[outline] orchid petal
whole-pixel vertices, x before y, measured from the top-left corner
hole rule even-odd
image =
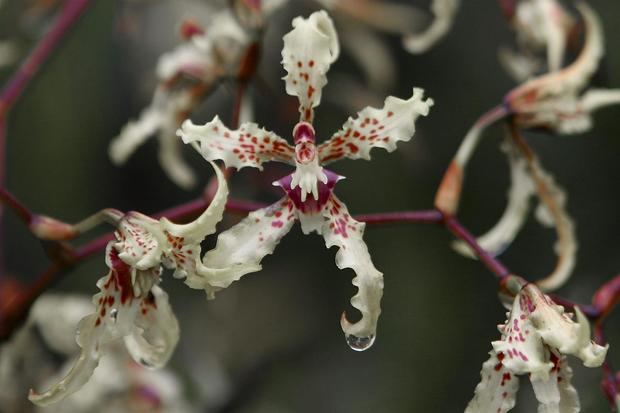
[[[106,254],[106,260],[110,268],[108,275],[100,279],[97,284],[101,292],[94,296],[93,302],[97,307],[97,311],[83,318],[79,323],[76,341],[82,350],[80,356],[66,376],[44,393],[36,393],[31,390],[29,398],[33,403],[44,406],[56,402],[77,391],[89,380],[98,364],[105,345],[110,342],[121,338],[131,333],[138,310],[138,301],[134,297],[131,282],[130,267],[121,260],[113,246],[109,242]]]
[[[394,83],[397,78],[397,70],[396,63],[382,37],[366,26],[345,21],[339,24],[340,30],[340,37],[343,48],[347,50],[352,59],[356,61],[363,72],[366,80],[367,87],[361,87],[365,91],[368,89],[375,91],[386,91],[393,87]],[[336,103],[342,104],[341,100],[351,98],[347,92],[343,93],[340,80],[335,81],[338,86]],[[331,92],[327,100],[331,100]],[[356,110],[362,105],[356,106]]]
[[[199,246],[200,242],[207,236],[214,233],[216,229],[216,225],[221,221],[225,208],[227,199],[229,192],[225,177],[220,168],[212,162],[209,161],[216,174],[218,187],[216,192],[208,207],[204,210],[200,216],[190,223],[186,224],[176,224],[164,217],[160,219],[161,229],[172,236],[183,238],[186,244],[196,244]]]
[[[128,213],[119,221],[116,233],[117,240],[114,244],[114,248],[119,252],[119,258],[132,267],[141,270],[147,270],[160,264],[164,243],[163,237],[158,227],[158,222],[152,218],[137,212],[133,211]]]
[[[156,91],[151,105],[144,110],[136,121],[132,121],[125,125],[118,136],[110,143],[109,154],[113,162],[118,165],[124,164],[137,148],[152,136],[156,134],[159,142],[159,158],[161,166],[173,182],[183,188],[190,188],[195,182],[195,177],[180,153],[180,142],[174,134],[179,122],[179,115],[190,111],[195,103],[196,95],[190,90],[170,91],[164,86],[160,86]]]
[[[403,46],[408,52],[416,54],[423,53],[432,47],[447,34],[453,24],[454,19],[461,0],[432,0],[431,9],[434,15],[434,19],[430,26],[420,33],[410,34],[403,37]]]
[[[465,413],[481,413],[486,412],[501,413],[505,413],[509,411],[515,406],[516,400],[516,396],[519,386],[519,381],[516,375],[507,370],[502,363],[505,355],[494,351],[489,352],[490,358],[483,365],[480,375],[481,379],[480,383],[476,386],[475,395],[466,408]]]
[[[262,163],[269,161],[278,161],[294,165],[294,149],[285,140],[273,133],[261,128],[257,124],[249,122],[242,124],[238,130],[231,130],[224,126],[217,115],[212,121],[201,126],[193,124],[190,120],[186,120],[177,132],[182,138],[184,143],[201,144],[196,149],[207,161],[223,160],[226,166],[240,169],[247,166],[262,169]]]
[[[499,62],[507,73],[515,80],[519,83],[523,83],[533,77],[536,73],[540,71],[543,65],[540,59],[534,57],[526,54],[519,53],[511,49],[505,47],[501,47],[498,52]]]
[[[542,289],[548,291],[557,289],[565,283],[570,276],[575,265],[577,250],[578,246],[574,224],[566,208],[566,196],[562,188],[557,184],[552,176],[544,170],[536,158],[529,160],[531,176],[535,183],[542,208],[539,207],[536,215],[541,223],[552,224],[555,228],[557,235],[557,242],[555,246],[555,250],[558,260],[554,271],[546,277],[537,281],[537,285]]]
[[[222,74],[214,57],[213,44],[211,40],[213,33],[193,36],[191,40],[162,55],[158,61],[156,69],[157,75],[160,81],[168,81],[182,74],[188,75],[205,83],[213,83]]]
[[[341,326],[347,337],[355,337],[361,339],[368,339],[371,344],[376,334],[376,325],[381,311],[380,302],[383,292],[383,274],[374,267],[366,245],[363,239],[365,224],[354,220],[350,215],[345,205],[332,194],[324,207],[323,214],[326,220],[321,231],[328,249],[335,245],[339,250],[336,254],[336,264],[339,269],[351,268],[356,274],[352,281],[353,285],[358,287],[358,292],[351,300],[352,306],[361,312],[362,317],[357,323],[350,323],[344,314],[341,320]]]
[[[134,151],[140,146],[161,127],[163,117],[165,116],[161,111],[153,107],[147,107],[140,115],[138,120],[127,123],[122,129],[119,135],[111,143],[109,149],[109,155],[112,161],[117,165],[124,164]]]
[[[509,160],[511,172],[511,184],[508,193],[508,201],[505,209],[500,219],[493,228],[477,239],[479,245],[493,256],[501,254],[513,241],[525,223],[530,207],[530,198],[536,192],[528,170],[528,165],[525,159],[521,157],[510,142],[506,142],[501,148],[507,155]],[[476,258],[470,247],[464,242],[459,240],[452,244],[453,248],[458,252],[470,258]]]
[[[542,2],[542,6],[547,17],[545,21],[547,60],[548,67],[550,72],[554,72],[560,70],[563,62],[568,32],[567,22],[568,16],[561,5],[555,1]]]
[[[321,164],[325,164],[347,157],[351,159],[370,159],[370,150],[375,147],[383,148],[390,152],[395,151],[397,142],[410,140],[415,132],[415,122],[420,115],[426,116],[434,102],[431,98],[423,99],[424,90],[414,87],[412,97],[406,100],[390,96],[384,101],[384,107],[380,109],[368,107],[359,112],[355,118],[350,117],[340,130],[327,141],[318,146],[318,150]]]
[[[165,218],[160,219],[161,228],[167,239],[167,250],[162,262],[166,267],[175,269],[174,278],[185,278],[186,285],[196,289],[204,289],[208,297],[213,297],[217,289],[209,283],[209,278],[216,274],[220,277],[224,274],[243,272],[244,274],[254,269],[246,266],[234,265],[229,268],[214,269],[205,267],[201,260],[200,254],[201,250],[201,243],[205,237],[215,232],[216,226],[222,218],[224,213],[228,194],[228,188],[224,174],[214,163],[210,162],[216,173],[218,185],[217,191],[210,204],[196,220],[187,224],[175,224]]]
[[[531,313],[530,318],[538,333],[546,344],[556,349],[563,354],[571,354],[581,358],[587,367],[597,367],[601,365],[605,358],[608,346],[604,347],[592,342],[590,338],[590,324],[579,308],[575,307],[577,322],[573,321],[564,311],[563,307],[555,304],[550,298],[533,285],[527,285],[522,292],[533,305],[534,309]]]
[[[581,98],[581,106],[583,110],[590,113],[598,109],[609,105],[620,104],[620,89],[593,89],[588,90]]]
[[[339,47],[337,34],[331,19],[325,11],[314,12],[309,18],[296,17],[293,21],[293,30],[284,36],[284,47],[282,51],[282,63],[284,68],[288,73],[284,78],[286,86],[286,92],[290,95],[298,97],[299,101],[300,120],[311,123],[314,116],[313,110],[321,101],[322,88],[327,84],[326,74],[330,66],[337,58],[339,54]]]
[[[289,232],[295,220],[296,211],[292,202],[288,198],[284,198],[270,206],[252,212],[239,223],[219,235],[215,249],[207,252],[203,258],[203,262],[206,269],[204,275],[205,281],[217,289],[225,288],[245,274],[261,270],[260,263],[265,256],[271,254],[283,236]]]
[[[548,380],[531,379],[531,381],[536,397],[539,402],[538,413],[577,413],[581,410],[578,396],[576,389],[571,385],[572,370],[568,364],[565,356],[558,357],[554,355],[551,356],[554,365],[549,376]]]
[[[533,324],[529,317],[531,304],[525,296],[520,294],[516,296],[506,324],[501,328],[502,336],[501,340],[492,343],[495,352],[504,354],[505,358],[502,362],[505,367],[510,371],[516,374],[524,374],[529,373],[535,378],[539,378],[546,380],[553,363],[546,361],[545,350],[542,340],[539,333]]]
[[[153,286],[149,295],[142,299],[140,303],[140,309],[135,322],[136,328],[132,334],[125,336],[125,344],[128,351],[134,360],[147,367],[158,368],[163,367],[172,355],[180,336],[178,321],[174,315],[168,301],[168,296],[159,286]]]
[[[177,123],[175,122],[167,125],[160,133],[158,137],[159,145],[158,157],[161,167],[169,178],[180,187],[185,189],[189,189],[195,186],[196,182],[196,175],[182,155],[182,142],[176,135]]]

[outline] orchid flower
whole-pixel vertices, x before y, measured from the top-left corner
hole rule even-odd
[[[570,134],[584,132],[592,127],[591,113],[595,110],[608,105],[620,103],[620,90],[604,89],[586,89],[586,85],[598,67],[600,60],[604,53],[604,41],[601,24],[597,15],[586,3],[578,3],[577,7],[584,19],[586,36],[583,48],[579,56],[572,64],[561,70],[532,79],[510,92],[505,99],[505,103],[515,115],[515,120],[519,126],[528,128],[535,127],[544,127],[562,134]]]
[[[181,156],[181,146],[176,137],[175,132],[179,125],[204,97],[214,91],[219,81],[229,77],[245,77],[243,65],[246,60],[256,56],[257,44],[263,25],[263,10],[260,3],[243,0],[233,2],[234,12],[228,8],[216,14],[206,31],[194,23],[186,22],[181,29],[183,35],[187,40],[174,50],[161,56],[156,69],[159,82],[151,103],[141,114],[137,120],[129,122],[112,142],[108,151],[112,160],[116,164],[124,164],[131,154],[151,136],[157,134],[159,142],[159,160],[162,167],[171,180],[181,187],[190,189],[195,183],[195,175]],[[270,11],[277,6],[273,0],[267,3]]]
[[[522,0],[517,2],[514,8],[507,12],[510,22],[515,30],[520,51],[516,52],[506,48],[502,48],[499,53],[500,61],[512,77],[521,82],[530,78],[544,66],[548,68],[548,72],[554,72],[562,68],[567,38],[574,25],[574,19],[565,9],[558,0]],[[546,64],[542,64],[536,55],[539,50],[546,50]]]
[[[164,218],[157,220],[136,212],[130,212],[124,215],[118,211],[106,210],[107,217],[117,224],[116,239],[109,242],[106,251],[106,263],[111,270],[96,283],[101,291],[92,298],[97,310],[82,319],[78,326],[77,343],[82,348],[82,353],[66,376],[46,392],[39,394],[32,391],[29,397],[35,404],[44,405],[56,402],[80,389],[91,377],[102,356],[113,342],[123,339],[127,350],[135,361],[147,367],[161,367],[168,361],[179,339],[179,325],[168,303],[168,295],[158,286],[163,267],[174,269],[175,278],[185,278],[185,283],[193,288],[204,288],[209,296],[215,292],[201,279],[212,271],[200,261],[200,243],[208,235],[215,231],[215,227],[222,217],[228,193],[224,175],[214,164],[219,186],[212,202],[196,220],[187,224],[175,224]]]
[[[362,313],[361,321],[351,324],[343,314],[341,324],[351,347],[359,351],[370,347],[375,337],[383,285],[382,273],[375,268],[363,239],[364,224],[353,219],[345,205],[332,193],[336,184],[342,177],[322,167],[328,163],[345,158],[370,160],[370,150],[375,147],[383,148],[390,152],[395,150],[397,142],[410,140],[415,130],[415,121],[421,115],[426,116],[433,103],[431,99],[423,99],[422,89],[414,89],[412,97],[406,100],[388,96],[382,109],[368,107],[346,121],[343,127],[324,143],[317,145],[313,124],[314,108],[320,103],[323,87],[327,82],[326,73],[339,54],[338,38],[332,21],[325,11],[319,11],[306,18],[298,17],[293,20],[293,30],[284,36],[282,63],[288,74],[284,77],[287,93],[299,98],[300,121],[293,130],[294,147],[281,137],[252,123],[245,123],[237,130],[227,129],[217,116],[212,121],[200,126],[186,120],[178,132],[185,143],[190,143],[208,160],[222,159],[229,168],[255,167],[261,169],[264,162],[274,160],[296,166],[293,173],[275,182],[286,195],[271,206],[253,212],[238,224],[220,235],[215,249],[208,252],[203,259],[213,268],[224,268],[239,264],[260,269],[260,261],[267,255],[272,253],[280,240],[291,228],[295,221],[299,219],[303,233],[316,232],[324,237],[327,247],[336,246],[339,250],[336,255],[336,263],[339,268],[352,268],[356,274],[353,283],[359,290],[350,303]],[[223,273],[208,281],[215,286],[224,288],[245,274],[239,272]]]
[[[34,409],[23,396],[25,387],[26,391],[33,381],[44,386],[56,379],[55,374],[50,376],[61,360],[63,365],[72,364],[77,348],[73,334],[76,324],[93,310],[90,299],[82,295],[44,294],[33,304],[26,322],[9,341],[0,346],[0,401],[3,411],[18,412],[32,411],[53,413],[122,412],[134,411],[136,406],[146,409],[151,408],[158,412],[190,412],[179,378],[168,369],[152,370],[143,368],[133,361],[121,342],[113,343],[91,378],[80,391],[69,396],[58,403]]]
[[[590,340],[590,324],[579,308],[575,307],[576,320],[560,306],[555,304],[551,299],[532,284],[527,284],[516,296],[505,324],[499,326],[501,339],[492,343],[493,349],[490,353],[490,358],[483,365],[481,373],[481,381],[475,389],[475,395],[465,410],[466,413],[485,412],[506,413],[514,407],[519,384],[518,375],[528,374],[539,403],[539,412],[560,413],[581,411],[576,389],[571,384],[572,371],[568,364],[566,355],[573,355],[581,359],[586,367],[598,367],[603,363],[608,347],[600,346]]]

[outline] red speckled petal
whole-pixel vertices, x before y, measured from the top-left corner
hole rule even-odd
[[[132,211],[128,213],[119,221],[116,235],[117,240],[114,244],[114,248],[118,251],[119,257],[125,263],[139,270],[147,270],[159,265],[162,252],[163,242],[163,236],[159,227],[158,221],[140,213]]]
[[[201,248],[200,243],[209,235],[215,232],[216,226],[222,218],[224,212],[228,194],[228,189],[225,177],[219,167],[210,162],[216,173],[218,184],[218,189],[210,204],[196,220],[186,224],[176,224],[165,218],[161,218],[159,223],[166,239],[166,250],[162,261],[166,267],[175,269],[174,277],[179,278],[192,278],[199,277],[203,266],[200,258]]]
[[[531,321],[530,316],[533,306],[530,300],[519,293],[515,299],[508,319],[505,325],[500,327],[502,334],[501,340],[492,343],[494,351],[505,355],[503,363],[510,371],[516,374],[525,374],[530,373],[533,377],[546,379],[552,366],[546,357],[545,350],[541,336]]]
[[[328,200],[323,210],[325,221],[321,231],[328,248],[335,246],[339,249],[336,255],[336,264],[340,269],[349,268],[353,269],[356,275],[352,282],[358,289],[357,293],[351,300],[351,305],[361,312],[362,317],[358,322],[350,323],[343,314],[341,321],[342,328],[346,335],[350,345],[356,340],[371,345],[376,334],[376,325],[381,311],[380,303],[383,292],[383,274],[375,268],[363,238],[365,224],[354,220],[350,215],[345,205],[332,194]],[[355,348],[360,351],[366,348]]]
[[[339,54],[339,47],[337,34],[332,21],[325,11],[314,12],[309,18],[296,17],[293,21],[293,30],[284,36],[284,47],[282,51],[282,64],[288,73],[284,78],[286,85],[286,90],[289,95],[297,96],[299,100],[300,121],[312,122],[314,116],[313,109],[321,102],[322,89],[327,83],[326,74],[330,66],[337,58]]]
[[[412,97],[406,100],[390,96],[385,100],[384,107],[380,109],[367,107],[358,113],[355,118],[349,118],[340,131],[334,134],[332,138],[322,144],[318,148],[320,161],[322,165],[344,158],[370,160],[370,150],[375,147],[383,148],[390,152],[395,151],[397,142],[410,140],[415,133],[415,121],[420,115],[426,116],[434,102],[431,98],[423,99],[423,89],[414,88]]]
[[[252,212],[238,224],[220,234],[217,241],[216,248],[206,253],[203,259],[203,263],[206,268],[202,282],[207,283],[211,286],[218,289],[225,288],[245,274],[262,269],[260,263],[265,256],[272,253],[282,237],[288,233],[295,221],[297,212],[291,200],[286,197],[270,206]]]
[[[519,386],[519,379],[502,364],[502,360],[506,358],[503,353],[497,353],[491,350],[489,359],[483,364],[481,372],[481,381],[476,387],[474,396],[466,408],[465,413],[505,413],[511,410],[515,406],[516,400],[516,396]]]
[[[166,364],[175,348],[180,336],[179,325],[168,301],[168,296],[159,286],[153,286],[149,294],[144,298],[140,300],[139,309],[135,323],[136,328],[132,334],[125,336],[125,343],[128,351],[134,360],[147,367],[156,368],[162,367]]]
[[[240,169],[244,167],[255,167],[261,169],[264,162],[271,161],[278,161],[294,165],[295,150],[285,140],[273,133],[261,128],[256,123],[245,123],[237,130],[229,130],[217,116],[211,121],[202,126],[193,124],[190,120],[186,120],[177,132],[182,138],[185,143],[192,143],[207,161],[223,160],[226,166]]]

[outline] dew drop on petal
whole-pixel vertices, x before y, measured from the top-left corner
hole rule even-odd
[[[112,309],[110,312],[110,316],[114,323],[115,322],[117,321],[118,314],[118,310],[116,309]]]
[[[371,335],[366,337],[360,337],[353,335],[346,335],[346,339],[347,343],[352,350],[357,351],[363,351],[369,349],[373,345],[375,340],[375,336]]]

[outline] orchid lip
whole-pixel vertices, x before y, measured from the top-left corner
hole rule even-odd
[[[303,212],[318,212],[326,203],[332,193],[337,182],[346,178],[343,176],[339,175],[332,171],[323,168],[323,171],[327,177],[327,183],[318,182],[318,200],[311,195],[307,197],[305,201],[302,201],[301,190],[299,186],[292,188],[292,173],[272,183],[275,186],[281,187],[297,208]]]

